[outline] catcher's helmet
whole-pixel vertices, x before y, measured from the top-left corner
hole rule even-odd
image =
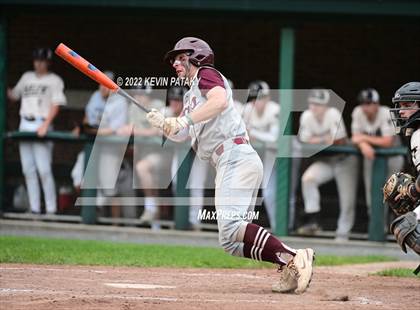
[[[307,99],[309,103],[321,105],[326,105],[329,103],[330,99],[330,94],[328,90],[326,89],[320,89],[316,88],[318,89],[311,89],[310,91]]]
[[[187,90],[185,87],[178,86],[174,86],[170,88],[169,87],[167,94],[167,100],[176,100],[183,101],[183,98]]]
[[[410,136],[414,130],[420,128],[420,82],[409,82],[404,85],[397,90],[391,101],[395,104],[394,108],[390,109],[391,114],[391,118],[393,122],[396,129],[396,133],[400,135]],[[409,108],[411,110],[416,110],[416,112],[408,118],[402,118],[399,112],[403,109],[400,105],[401,102],[413,102],[417,104],[417,107]]]
[[[165,54],[164,60],[168,62],[172,62],[177,55],[181,53],[187,53],[189,56],[189,61],[194,65],[198,67],[203,66],[214,66],[214,53],[210,46],[203,40],[193,37],[185,37],[180,40],[176,43],[174,48],[170,51]]]
[[[48,61],[52,59],[52,50],[49,48],[36,48],[33,52],[33,54],[32,55],[34,60],[48,60]]]
[[[374,89],[372,88],[366,88],[368,89],[361,90],[358,95],[357,99],[359,103],[359,104],[370,103],[379,103],[380,99],[379,93]]]
[[[249,92],[247,103],[261,97],[269,96],[270,94],[270,88],[268,84],[264,81],[260,80],[257,80],[252,82],[248,85]]]

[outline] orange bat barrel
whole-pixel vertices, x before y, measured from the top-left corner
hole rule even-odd
[[[92,79],[111,90],[116,91],[119,89],[118,85],[114,82],[102,72],[82,57],[61,42],[56,48],[55,53],[73,66]]]

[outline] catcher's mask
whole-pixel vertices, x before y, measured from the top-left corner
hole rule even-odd
[[[397,90],[392,100],[394,104],[394,108],[390,109],[391,117],[395,128],[398,135],[406,136],[410,136],[414,131],[420,127],[420,82],[409,82]],[[415,110],[414,114],[407,118],[403,118],[399,112],[403,110]],[[413,102],[415,106],[411,107],[401,107],[400,102]]]

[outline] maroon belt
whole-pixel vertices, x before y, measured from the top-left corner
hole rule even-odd
[[[232,139],[232,141],[233,143],[239,145],[243,144],[247,144],[249,143],[247,139],[244,137],[236,137]],[[221,145],[216,148],[215,153],[218,157],[219,156],[224,153],[224,147],[222,143]]]

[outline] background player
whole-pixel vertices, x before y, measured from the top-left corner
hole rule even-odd
[[[271,100],[270,95],[270,89],[268,83],[258,80],[250,83],[249,90],[248,102],[245,107],[243,114],[244,121],[247,128],[251,143],[255,141],[264,144],[263,157],[264,175],[262,184],[264,201],[266,208],[271,230],[275,231],[276,191],[276,171],[273,169],[276,157],[277,147],[273,147],[278,138],[279,126],[279,118],[280,108],[279,104]]]
[[[101,206],[111,206],[110,211],[112,218],[118,218],[123,214],[130,215],[126,213],[130,208],[125,207],[121,210],[121,206],[116,198],[121,195],[125,195],[129,196],[132,191],[131,187],[127,187],[127,182],[123,182],[119,179],[114,186],[112,180],[117,176],[123,176],[122,172],[127,169],[121,169],[121,159],[120,154],[121,145],[114,143],[110,143],[102,140],[97,140],[98,153],[97,172],[98,180],[97,203]],[[106,98],[105,105],[101,118],[100,125],[97,131],[97,136],[109,136],[114,135],[122,128],[126,125],[128,114],[128,104],[125,98],[114,93],[107,89],[108,93],[106,97],[106,90],[101,89]],[[126,175],[123,179],[127,180]],[[103,212],[108,209],[102,209]]]
[[[85,114],[81,124],[73,129],[72,133],[78,136],[82,133],[96,135],[100,124],[105,107],[106,102],[111,92],[104,85],[99,85],[98,89],[92,94],[85,108]],[[78,154],[76,162],[71,172],[71,174],[73,181],[73,185],[75,188],[77,193],[80,193],[80,189],[82,184],[83,176],[85,168],[85,153],[86,152],[82,151]],[[115,76],[113,72],[109,71],[105,71],[103,73],[113,81]]]
[[[308,167],[304,173],[301,180],[305,211],[308,222],[297,230],[299,234],[313,234],[321,229],[319,224],[320,202],[320,197],[319,186],[333,179],[336,180],[338,191],[340,207],[340,213],[337,224],[336,237],[337,241],[347,240],[354,222],[355,213],[357,161],[355,157],[343,154],[337,155],[323,156]],[[347,135],[344,123],[340,113],[336,108],[328,106],[330,99],[330,94],[328,90],[322,89],[314,89],[310,91],[308,98],[309,108],[301,115],[300,122],[299,138],[301,142],[312,144],[345,144],[347,141]]]
[[[380,98],[378,92],[372,88],[368,88],[361,91],[358,96],[359,105],[352,111],[352,122],[351,126],[352,134],[352,141],[360,150],[363,156],[363,168],[366,203],[368,207],[368,212],[370,215],[371,205],[371,188],[373,165],[373,160],[375,157],[375,151],[374,147],[380,147],[385,148],[399,145],[399,139],[395,134],[395,130],[392,124],[390,112],[388,107],[380,105]],[[388,173],[391,174],[397,171],[400,171],[404,163],[404,158],[400,156],[388,157]],[[389,213],[386,209],[385,216]]]
[[[118,130],[117,134],[124,135],[134,135],[134,156],[135,168],[140,186],[144,193],[144,211],[139,220],[146,224],[150,224],[152,228],[156,230],[160,229],[160,225],[154,221],[159,218],[158,197],[160,174],[165,163],[169,163],[170,159],[165,158],[161,148],[156,145],[143,143],[138,137],[147,137],[160,136],[159,130],[151,126],[147,120],[144,112],[134,105],[130,104],[128,108],[128,121],[126,126]],[[136,89],[132,90],[131,94],[146,107],[150,109],[161,109],[165,106],[163,101],[151,97],[152,89],[151,85],[141,85]]]
[[[254,149],[248,144],[248,135],[244,124],[233,103],[232,91],[226,78],[214,68],[214,53],[208,44],[199,38],[187,37],[177,42],[174,48],[166,54],[165,59],[170,62],[179,78],[188,78],[191,87],[184,97],[183,116],[165,118],[163,114],[155,110],[147,114],[148,119],[153,126],[163,129],[164,133],[171,139],[179,142],[192,136],[192,144],[199,158],[210,161],[216,170],[215,191],[216,212],[229,212],[229,216],[219,216],[218,221],[220,243],[226,252],[232,255],[271,262],[279,265],[282,270],[280,280],[273,289],[280,291],[304,292],[308,286],[312,276],[313,249],[295,250],[287,246],[263,228],[244,220],[245,213],[254,209],[256,197],[262,178],[263,169],[261,161]]]
[[[64,84],[62,79],[54,73],[49,71],[52,58],[52,51],[48,48],[40,48],[33,51],[33,63],[34,71],[29,71],[24,73],[14,88],[7,91],[8,98],[13,101],[21,99],[19,131],[27,131],[36,132],[39,137],[44,137],[51,128],[53,121],[59,112],[60,106],[66,105],[66,98],[64,94]],[[53,144],[51,141],[39,141],[33,142],[26,141],[19,143],[20,159],[28,193],[31,211],[37,214],[41,213],[41,202],[38,175],[41,181],[45,201],[46,213],[55,213],[57,208],[56,189],[51,167],[52,160]]]

